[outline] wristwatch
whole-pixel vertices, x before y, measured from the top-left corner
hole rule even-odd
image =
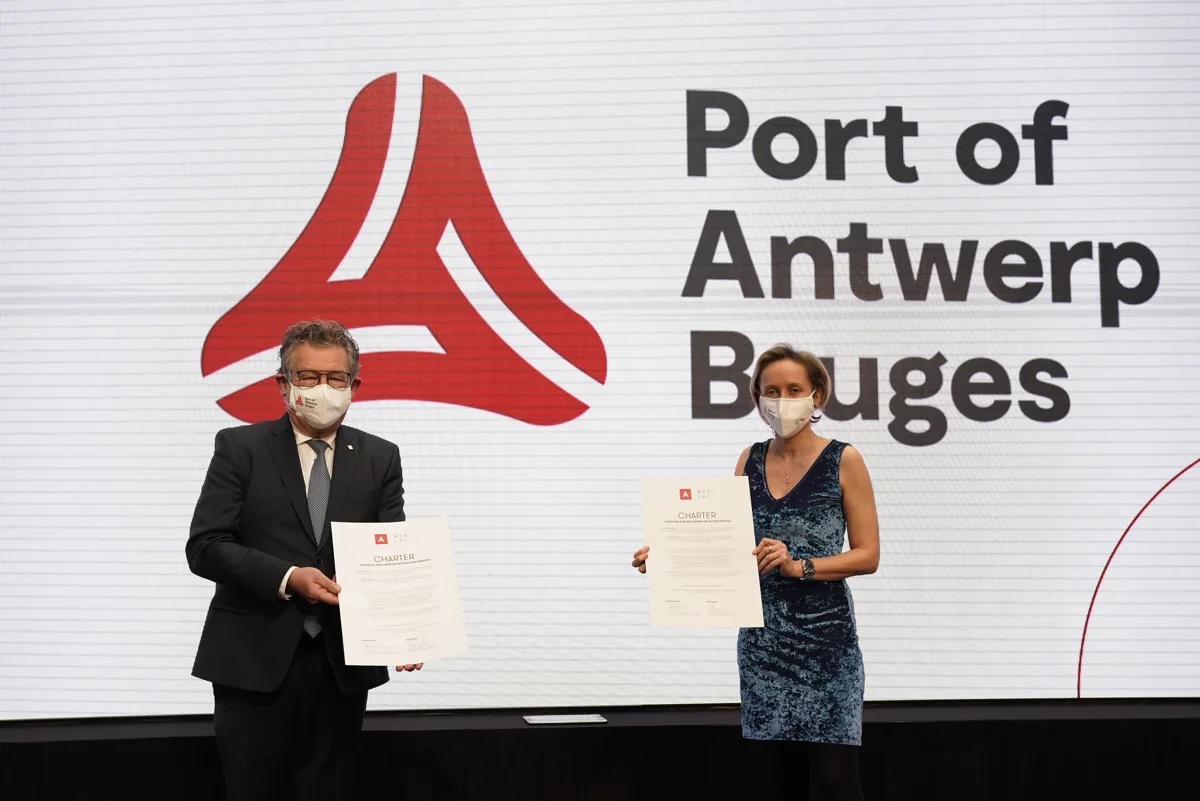
[[[807,580],[812,578],[815,574],[815,567],[811,558],[805,557],[800,560],[802,568],[802,575],[801,580]]]

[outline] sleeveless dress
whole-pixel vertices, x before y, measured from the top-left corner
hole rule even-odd
[[[765,627],[740,629],[737,647],[740,678],[743,738],[758,740],[786,740],[855,745],[861,744],[864,668],[855,625],[852,596],[846,582],[788,579],[777,570],[760,577]],[[845,523],[840,482],[840,460],[847,443],[830,441],[807,474],[797,481],[783,498],[776,499],[768,490],[763,469],[769,441],[753,444],[744,469],[749,482],[756,542],[767,536],[785,543],[792,558],[833,556],[843,551]]]

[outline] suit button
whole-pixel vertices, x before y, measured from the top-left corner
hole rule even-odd
[[[318,557],[314,559],[314,565],[320,567],[323,563],[322,558]]]

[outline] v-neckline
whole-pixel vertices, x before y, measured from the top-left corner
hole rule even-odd
[[[775,502],[781,502],[789,497],[809,476],[816,465],[835,441],[830,439],[817,455],[804,473],[783,496],[776,497],[771,490],[767,474],[766,457],[769,453],[770,441],[768,441],[767,446],[763,451],[760,467],[762,475],[764,488],[768,496]]]

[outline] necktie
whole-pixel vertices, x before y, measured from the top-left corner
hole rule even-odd
[[[319,548],[322,540],[331,482],[331,477],[326,463],[325,452],[329,443],[314,439],[305,443],[315,451],[316,457],[310,472],[307,500],[316,543]],[[303,628],[310,637],[315,637],[322,629],[316,614],[312,613],[305,618]]]
[[[308,493],[307,497],[310,516],[316,543],[319,548],[322,541],[327,506],[330,492],[331,479],[324,454],[329,445],[325,441],[313,439],[306,442],[316,453],[316,458],[310,471]]]

